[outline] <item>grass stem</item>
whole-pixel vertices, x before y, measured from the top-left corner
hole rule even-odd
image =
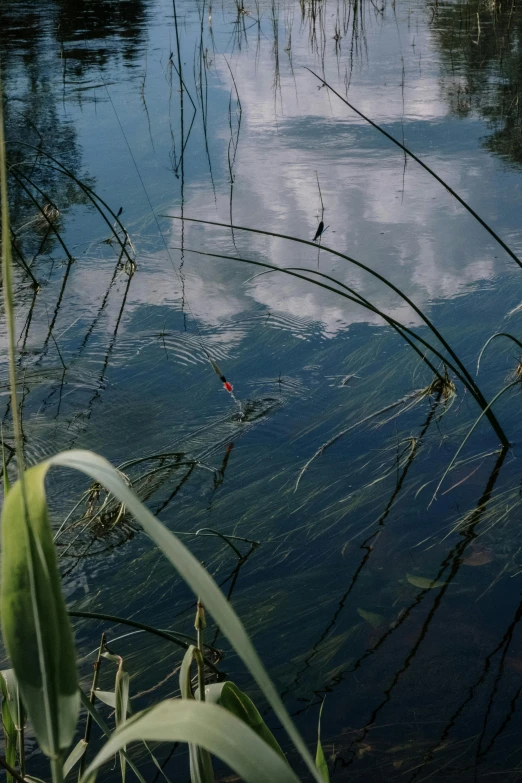
[[[305,66],[306,69],[314,76],[331,92],[335,95],[353,111],[412,158],[445,188],[483,227],[518,265],[522,268],[522,262],[511,249],[500,237],[491,226],[486,223],[461,196],[432,169],[423,161],[402,143],[360,111],[320,76],[312,70]]]

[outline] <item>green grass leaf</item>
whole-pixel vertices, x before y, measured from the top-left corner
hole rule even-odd
[[[7,702],[16,730],[19,731],[25,726],[25,713],[21,701],[18,683],[15,673],[13,669],[7,669],[0,672],[2,691]],[[5,684],[5,693],[4,691]]]
[[[382,626],[384,622],[385,618],[380,614],[368,611],[358,608],[357,612],[361,618],[362,618],[374,628],[376,629]]]
[[[324,699],[320,709],[319,715],[318,726],[318,734],[316,756],[316,765],[321,775],[322,779],[325,783],[329,783],[330,780],[328,768],[326,760],[322,746],[320,736],[320,728],[322,712],[324,704]]]
[[[2,464],[3,478],[4,497],[6,497],[10,489],[10,484],[8,475],[7,470],[7,463],[5,455],[5,448],[3,436],[3,432],[2,430],[1,437]]]
[[[114,703],[116,728],[120,727],[126,721],[129,708],[129,700],[130,678],[129,674],[124,670],[123,659],[120,655],[113,654],[106,651],[101,656],[112,661],[118,665],[115,681]],[[120,752],[120,762],[122,783],[125,783],[126,773],[126,762],[124,752]]]
[[[323,783],[313,759],[289,715],[239,618],[212,578],[180,540],[152,515],[125,483],[113,466],[105,459],[89,451],[74,450],[54,456],[45,464],[73,468],[86,474],[109,490],[130,512],[177,570],[180,575],[201,601],[248,668],[305,762],[313,777],[319,783]]]
[[[129,675],[123,668],[123,661],[118,670],[116,677],[115,691],[116,707],[116,724],[117,728],[122,726],[126,722],[129,702],[129,697],[130,679]],[[125,783],[126,771],[125,755],[120,754],[120,759],[122,783]]]
[[[191,743],[189,747],[190,775],[191,783],[214,783],[214,776],[211,757],[209,751]],[[184,656],[181,667],[179,680],[182,699],[194,700],[191,684],[191,665],[197,651],[195,646],[191,645],[187,650]]]
[[[86,771],[82,783],[90,783],[94,780],[97,770],[124,746],[136,741],[194,742],[222,760],[247,783],[298,783],[298,778],[285,761],[242,721],[220,706],[204,702],[187,699],[174,699],[165,701],[150,709],[135,715],[113,734]]]
[[[10,698],[6,681],[3,676],[0,676],[0,686],[2,697],[1,717],[4,733],[4,749],[6,762],[13,768],[16,766],[16,754],[17,734],[15,722],[13,718],[13,711],[12,697]],[[6,772],[6,783],[13,783],[13,777],[10,773]]]
[[[69,755],[64,763],[63,768],[63,776],[65,779],[70,772],[71,772],[74,767],[81,759],[87,750],[88,744],[84,739],[81,739],[73,749]]]
[[[443,581],[438,581],[408,573],[406,576],[408,582],[414,586],[423,589],[431,589],[441,587],[446,583]]]
[[[62,750],[68,748],[74,737],[79,709],[78,685],[74,644],[61,587],[47,511],[44,480],[50,463],[43,463],[26,471],[24,500],[21,482],[16,483],[5,498],[2,516],[2,569],[1,608],[3,637],[18,683],[24,705],[31,720],[39,745],[46,755],[57,758]]]
[[[116,708],[116,696],[114,691],[105,691],[97,689],[96,688],[95,693],[96,699],[100,701],[115,710]]]
[[[205,700],[222,706],[248,725],[254,731],[277,753],[286,761],[286,757],[272,733],[267,726],[252,700],[233,683],[229,681],[224,683],[218,683],[207,685],[205,689]]]
[[[97,689],[95,691],[96,699],[115,710],[116,708],[116,695],[114,691],[105,691]],[[143,742],[144,745],[153,762],[161,776],[169,783],[170,783],[169,779],[165,774],[161,766],[156,757],[146,742]],[[127,715],[131,715],[131,711],[130,702],[127,706]]]

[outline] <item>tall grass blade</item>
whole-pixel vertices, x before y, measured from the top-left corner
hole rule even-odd
[[[190,774],[191,783],[214,783],[214,775],[210,753],[206,749],[190,743],[189,748]],[[185,654],[181,665],[179,678],[181,695],[182,699],[194,700],[191,684],[191,665],[195,655],[198,651],[194,645],[191,645]]]
[[[150,709],[140,713],[129,719],[123,727],[115,732],[88,768],[83,779],[84,783],[92,783],[99,768],[124,746],[136,741],[192,742],[196,739],[199,745],[223,761],[247,783],[298,783],[298,779],[287,763],[244,723],[226,710],[216,705],[196,700],[183,699],[179,700],[167,700]]]
[[[2,283],[8,338],[9,368],[9,381],[11,397],[12,415],[16,449],[17,467],[22,480],[23,464],[22,436],[20,423],[16,390],[16,374],[15,357],[16,345],[12,267],[11,236],[8,195],[3,113],[3,88],[0,68],[0,192],[2,255]]]
[[[29,469],[25,476],[25,499],[22,493],[22,482],[17,482],[5,497],[2,519],[2,568],[1,607],[3,636],[19,686],[24,705],[32,722],[37,739],[45,754],[55,759],[59,757],[61,750],[68,748],[74,737],[79,708],[78,686],[73,639],[62,593],[46,503],[44,483],[47,466],[43,464]]]
[[[321,741],[321,720],[324,703],[324,699],[319,712],[318,727],[318,732],[316,756],[316,765],[323,779],[324,783],[330,783],[330,778],[327,764]]]
[[[102,653],[102,656],[116,663],[118,667],[115,680],[114,702],[116,726],[117,728],[121,727],[126,720],[129,707],[129,700],[130,678],[128,672],[124,671],[123,660],[121,656],[112,654],[107,652]],[[125,783],[126,773],[126,762],[124,753],[120,753],[120,762],[122,783]]]
[[[1,614],[3,638],[15,672],[24,705],[32,721],[35,734],[44,753],[51,757],[54,779],[61,780],[61,766],[59,762],[61,751],[70,745],[74,736],[79,707],[74,645],[62,595],[54,548],[47,513],[43,483],[46,469],[39,466],[29,470],[31,490],[25,484],[21,429],[16,391],[14,299],[12,274],[11,243],[4,135],[2,86],[0,80],[0,184],[2,239],[2,281],[8,334],[9,372],[17,463],[20,480],[5,498],[2,517],[2,565]]]

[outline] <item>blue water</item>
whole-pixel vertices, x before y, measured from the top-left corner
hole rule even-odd
[[[519,44],[494,33],[505,23],[474,3],[358,5],[332,0],[261,0],[240,11],[233,1],[176,3],[183,85],[181,93],[173,5],[169,2],[98,3],[90,8],[53,1],[1,10],[8,139],[11,159],[41,190],[32,190],[42,207],[51,200],[60,211],[58,227],[73,263],[14,177],[11,183],[16,240],[40,285],[37,296],[22,271],[16,277],[25,452],[28,464],[66,448],[92,448],[118,466],[149,455],[149,460],[122,468],[143,500],[198,555],[234,603],[307,742],[315,743],[319,706],[326,695],[321,729],[334,780],[516,780],[520,766],[521,568],[518,388],[504,395],[493,407],[513,446],[499,457],[498,437],[483,419],[434,496],[438,483],[481,410],[455,377],[456,396],[444,406],[435,394],[411,397],[434,380],[427,366],[379,316],[315,284],[319,271],[355,289],[385,313],[429,339],[429,331],[412,309],[369,273],[326,251],[324,245],[353,257],[393,282],[430,317],[474,376],[481,346],[498,330],[519,336],[522,271],[446,190],[321,85],[303,66],[310,67],[425,161],[485,218],[520,257],[522,253],[518,125],[509,126]],[[57,541],[67,600],[72,609],[111,614],[193,634],[194,598],[134,523],[111,505],[102,519],[84,504],[68,520]],[[177,692],[178,651],[161,641],[103,621],[74,620],[82,680],[86,686],[102,629],[133,676],[134,710]],[[119,249],[106,224],[78,186],[23,143],[40,144],[119,212],[136,272],[118,261]],[[512,378],[520,356],[515,344],[500,337],[485,351],[477,381],[489,400]],[[224,652],[219,667],[256,699],[286,750],[290,747],[224,637],[210,625],[207,638]],[[56,531],[88,485],[69,473],[55,473],[48,489]],[[321,248],[228,228],[174,220],[173,216],[233,224],[311,240],[322,217],[326,226]],[[219,538],[194,534],[205,527],[250,540],[237,542],[243,561]],[[309,282],[252,265],[243,260],[308,270]],[[219,363],[243,409],[223,389],[206,356]],[[165,764],[173,779],[187,760],[178,749]],[[8,391],[3,383],[4,425],[10,443]],[[494,142],[506,116],[508,146]],[[312,456],[339,433],[345,433],[318,455],[295,483]],[[113,672],[106,666],[102,687],[111,688]]]

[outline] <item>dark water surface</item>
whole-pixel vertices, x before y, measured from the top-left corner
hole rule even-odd
[[[319,272],[333,277],[435,345],[419,314],[370,273],[324,250],[276,237],[170,219],[164,215],[206,219],[312,240],[324,210],[324,245],[356,258],[397,286],[435,323],[490,401],[514,376],[521,350],[505,337],[488,346],[476,377],[477,358],[486,340],[499,330],[521,338],[522,270],[444,188],[326,89],[304,66],[312,69],[429,164],[522,256],[522,128],[519,112],[521,9],[465,0],[454,3],[376,0],[176,0],[85,1],[43,0],[0,4],[0,27],[15,244],[41,287],[36,294],[26,272],[16,270],[19,373],[26,459],[30,464],[64,448],[92,448],[120,467],[152,510],[192,548],[232,599],[307,742],[315,742],[319,705],[326,694],[321,728],[335,780],[517,780],[522,770],[522,578],[520,392],[516,386],[493,405],[513,447],[505,454],[488,422],[482,419],[435,495],[437,485],[481,409],[453,373],[457,395],[446,401],[436,391],[412,396],[434,381],[429,367],[379,315],[316,284]],[[72,609],[112,614],[192,634],[194,599],[163,558],[114,503],[92,495],[75,508],[88,484],[69,473],[56,472],[50,481],[50,498],[67,599]],[[85,683],[102,629],[133,675],[134,709],[176,692],[179,654],[165,643],[104,622],[74,621]],[[256,691],[219,631],[210,627],[207,638],[225,652],[220,667],[256,698]],[[77,180],[86,183],[109,205],[127,231],[124,254],[114,235]],[[2,332],[2,420],[8,446],[11,442],[5,340]],[[233,258],[309,270],[308,282],[241,262]],[[243,560],[218,537],[194,534],[203,527],[258,542],[235,541]],[[205,354],[219,363],[243,408],[224,391]],[[185,754],[177,749],[164,768],[172,777],[184,775]],[[112,671],[106,668],[102,687],[111,688]]]

